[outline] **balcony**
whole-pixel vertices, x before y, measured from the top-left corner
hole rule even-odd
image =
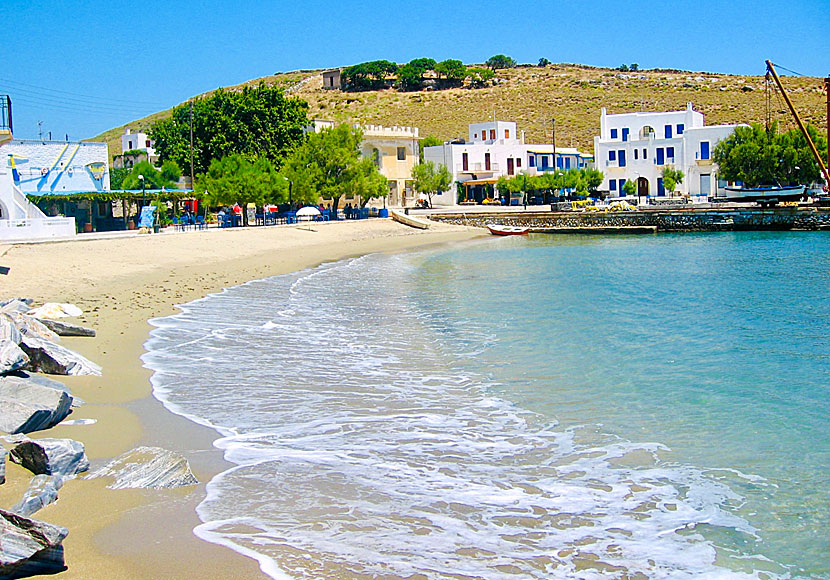
[[[464,169],[462,163],[456,164],[456,173],[483,173],[488,172],[493,173],[501,171],[498,163],[491,162],[488,169],[484,162],[473,162],[467,164],[467,169]]]

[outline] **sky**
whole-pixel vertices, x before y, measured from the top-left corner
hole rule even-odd
[[[465,64],[482,63],[495,54],[506,54],[520,63],[536,63],[541,59],[606,67],[635,63],[641,68],[670,68],[742,75],[762,75],[766,59],[801,74],[822,77],[830,75],[830,0],[745,0],[642,2],[636,0],[520,2],[481,0],[360,1],[342,0],[155,2],[3,0],[0,4],[0,56],[0,93],[12,96],[15,138],[28,138],[85,139],[175,105],[203,92],[280,72],[334,67],[381,59],[402,63],[420,57],[461,59]]]

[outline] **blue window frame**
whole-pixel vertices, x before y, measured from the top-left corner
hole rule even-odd
[[[560,169],[564,168],[563,167],[563,160],[561,156],[559,157],[557,157],[557,167]]]
[[[565,160],[565,169],[570,169],[571,167],[571,159],[570,157],[566,157]]]
[[[675,154],[674,153],[674,147],[667,147],[666,150],[666,157],[672,159],[674,159]]]
[[[617,139],[618,137],[618,130],[613,128],[610,130],[611,138],[612,139]]]
[[[664,153],[664,148],[657,148],[656,151],[656,163],[657,165],[661,165],[665,164]]]
[[[626,195],[624,190],[624,186],[626,182],[626,180],[625,179],[621,179],[618,184],[620,197],[625,197]]]
[[[608,156],[608,160],[611,161],[616,161],[616,151],[613,150],[609,150]]]
[[[619,167],[625,167],[626,165],[626,161],[625,150],[620,150],[619,149],[618,154]]]
[[[536,166],[535,159],[535,155],[530,155],[528,159],[528,163],[529,167],[534,167]]]
[[[672,126],[670,125],[665,125],[664,128],[664,135],[666,139],[668,139],[672,138]]]
[[[639,149],[635,148],[634,151],[634,159],[637,160],[638,158]]]
[[[616,191],[617,185],[617,184],[616,180],[613,180],[613,179],[609,181],[609,187],[610,191]]]
[[[628,141],[629,135],[629,128],[623,128],[622,131],[622,141]]]
[[[541,167],[543,170],[548,168],[549,167],[549,163],[548,156],[546,155],[542,155],[541,158]]]
[[[684,124],[677,124],[676,127],[676,131],[677,135],[682,135],[684,131]]]
[[[700,141],[700,156],[701,160],[706,160],[710,159],[710,143],[707,141]]]

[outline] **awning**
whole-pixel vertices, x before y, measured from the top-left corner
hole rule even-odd
[[[466,186],[487,185],[493,185],[497,183],[499,179],[493,178],[487,179],[478,179],[470,180],[462,182],[462,185]]]

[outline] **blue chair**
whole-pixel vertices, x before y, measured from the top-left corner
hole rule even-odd
[[[195,224],[198,229],[207,229],[207,224],[203,216],[199,215],[197,216],[196,217],[196,222]]]

